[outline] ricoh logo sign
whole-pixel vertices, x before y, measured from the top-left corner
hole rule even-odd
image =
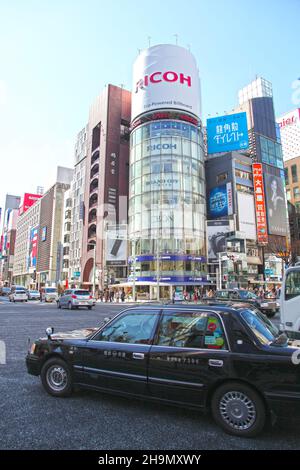
[[[164,109],[174,109],[189,112],[200,118],[200,84],[198,71],[195,59],[191,53],[184,48],[173,45],[157,45],[143,51],[138,57],[134,64],[133,71],[132,117],[132,121],[144,113]]]
[[[166,143],[162,144],[158,144],[148,145],[147,148],[147,152],[152,151],[152,152],[156,151],[167,150],[174,150],[178,147],[177,146],[176,144],[171,144]]]
[[[152,84],[154,85],[162,82],[163,81],[170,83],[178,82],[183,85],[190,87],[192,86],[192,80],[191,76],[185,76],[184,73],[179,73],[172,71],[168,71],[164,72],[154,72],[150,75],[146,75],[141,79],[137,82],[136,87],[135,93],[138,93],[139,90],[144,88]]]

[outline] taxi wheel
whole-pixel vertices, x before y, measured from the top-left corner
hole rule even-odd
[[[253,437],[259,434],[264,428],[266,420],[266,408],[262,399],[257,392],[250,387],[241,383],[233,382],[220,386],[214,393],[211,404],[212,412],[214,418],[217,424],[223,428],[225,432],[236,436],[245,437]]]
[[[41,380],[43,385],[45,389],[50,395],[58,397],[66,397],[72,395],[73,385],[72,375],[70,369],[65,361],[56,357],[48,360],[43,366],[41,372]]]
[[[93,308],[90,306],[88,306],[88,310],[91,310]]]

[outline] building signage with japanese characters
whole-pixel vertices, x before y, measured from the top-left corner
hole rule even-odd
[[[247,122],[247,116],[245,112],[233,114],[207,119],[207,141],[208,153],[211,154],[236,150],[243,150],[248,148],[249,144]]]
[[[258,244],[267,244],[268,242],[267,222],[266,213],[265,197],[264,192],[263,176],[262,163],[255,163],[252,165],[253,173],[254,196],[255,200],[256,221],[257,233],[257,238]]]

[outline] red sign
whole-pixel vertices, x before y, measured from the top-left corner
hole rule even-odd
[[[24,196],[22,205],[20,207],[19,211],[19,215],[20,215],[27,211],[38,199],[42,197],[42,195],[37,194],[25,193]]]
[[[163,81],[168,82],[175,82],[179,81],[182,85],[186,84],[189,87],[191,87],[191,76],[186,76],[182,73],[178,73],[170,70],[163,73],[159,71],[158,72],[154,72],[149,75],[145,75],[143,79],[141,79],[137,82],[136,87],[135,93],[147,86],[151,83],[154,84],[159,83]]]
[[[263,171],[261,163],[255,163],[252,165],[253,175],[254,195],[255,201],[256,218],[257,236],[258,244],[264,245],[268,243],[267,221],[266,214],[266,209],[264,189],[263,178]]]

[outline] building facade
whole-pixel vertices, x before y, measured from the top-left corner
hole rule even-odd
[[[278,126],[279,124],[280,133],[283,155],[283,159],[285,162],[291,159],[296,158],[300,156],[300,108],[298,108],[282,115],[276,119]]]
[[[191,53],[182,47],[171,45],[158,45],[145,50],[139,56],[134,65],[134,76],[130,149],[129,213],[129,230],[131,265],[129,280],[145,284],[149,298],[169,297],[174,288],[179,292],[206,283],[205,254],[205,198],[204,153],[202,127],[200,116],[200,85],[197,65]],[[161,286],[159,293],[157,289],[158,282]]]
[[[285,167],[285,172],[286,192],[288,203],[289,223],[290,229],[291,247],[291,251],[294,256],[300,256],[300,156],[292,158],[285,161],[284,165]],[[299,147],[299,155],[300,153],[300,145]]]
[[[69,248],[69,262],[68,277],[71,282],[78,285],[82,280],[81,260],[82,252],[83,227],[84,211],[85,177],[86,179],[87,149],[87,135],[88,129],[86,125],[82,130],[78,133],[75,146],[74,176],[71,184],[70,195],[72,200],[71,217],[70,243]]]
[[[239,254],[234,262],[232,257],[222,261],[222,280],[231,286],[238,285],[248,286],[248,280],[254,280],[258,278],[259,267],[263,264],[257,245],[257,237],[252,165],[252,160],[249,154],[234,151],[223,154],[221,158],[217,156],[208,158],[205,163],[207,192],[207,238],[208,260],[210,267],[211,278],[218,285],[218,273],[220,261],[218,255],[218,251]]]
[[[14,284],[23,286],[27,288],[36,288],[37,251],[39,230],[41,203],[41,199],[38,199],[36,202],[18,217],[16,233],[15,254],[13,266],[13,280]]]
[[[85,287],[90,287],[95,283],[101,291],[112,281],[123,281],[126,277],[127,269],[123,259],[119,260],[117,254],[113,265],[107,266],[106,239],[107,226],[113,224],[127,224],[127,212],[129,161],[129,135],[131,100],[131,92],[109,84],[91,106],[88,125],[87,140],[86,175],[85,181],[83,234],[81,264],[82,268],[82,282]]]
[[[3,214],[0,207],[0,224],[3,219],[0,241],[0,284],[10,285],[12,281],[12,275],[15,249],[16,227],[18,214],[21,201],[21,197],[7,194],[6,196]]]
[[[64,196],[66,191],[69,190],[73,175],[73,169],[58,167],[57,174],[57,181],[43,196],[40,200],[40,213],[38,239],[37,262],[36,275],[38,287],[49,286],[59,284],[62,280],[61,268],[63,263],[63,237],[62,237],[65,220],[65,200]]]

